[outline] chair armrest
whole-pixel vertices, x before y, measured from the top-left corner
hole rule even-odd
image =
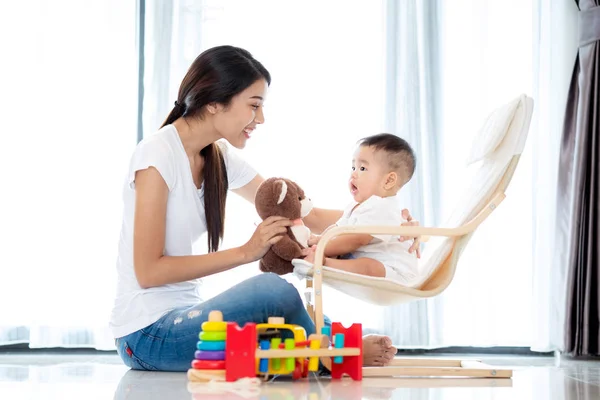
[[[463,236],[472,232],[489,216],[506,197],[504,193],[498,192],[493,197],[491,201],[472,219],[463,225],[453,228],[444,228],[413,226],[347,226],[335,227],[327,231],[321,238],[317,246],[315,257],[315,267],[321,267],[325,248],[328,242],[335,237],[347,234],[388,234],[412,237],[421,236],[425,236],[427,240],[431,236],[439,236],[452,237]]]

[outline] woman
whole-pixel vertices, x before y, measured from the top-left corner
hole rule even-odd
[[[290,323],[303,326],[310,335],[315,329],[295,288],[277,275],[262,274],[247,280],[207,301],[203,301],[199,291],[200,278],[260,259],[292,222],[280,217],[271,217],[262,222],[244,246],[226,250],[218,250],[224,227],[225,200],[229,189],[253,203],[257,188],[264,179],[218,140],[223,138],[230,145],[242,150],[256,127],[264,122],[262,105],[271,80],[269,72],[245,50],[229,46],[220,46],[205,51],[193,62],[181,84],[175,106],[159,131],[139,143],[133,155],[124,187],[124,211],[117,266],[118,274],[117,295],[111,318],[111,325],[119,354],[127,366],[134,369],[173,371],[187,371],[193,358],[201,323],[206,320],[211,310],[221,310],[225,320],[235,321],[242,326],[247,322],[265,322],[269,316],[280,316]],[[369,365],[386,365],[396,352],[388,337],[370,335],[364,338],[364,364]],[[320,232],[340,217],[341,211],[314,209],[305,219],[305,224],[315,232]],[[203,233],[207,233],[209,254],[193,255],[192,245]]]

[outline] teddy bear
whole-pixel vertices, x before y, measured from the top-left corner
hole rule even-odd
[[[309,214],[313,207],[310,199],[306,197],[302,188],[291,180],[283,178],[269,178],[260,185],[256,193],[255,202],[256,209],[261,219],[265,219],[271,216],[280,216],[292,220],[293,225],[287,229],[287,233],[277,243],[273,244],[260,261],[259,267],[262,272],[271,272],[281,275],[293,272],[294,268],[291,261],[296,258],[303,258],[302,249],[308,247],[308,242],[311,232],[303,223],[302,218]]]

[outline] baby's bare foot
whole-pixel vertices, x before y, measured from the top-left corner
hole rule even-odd
[[[390,338],[386,336],[372,334],[363,336],[363,366],[384,366],[390,363],[390,362],[395,356],[397,349],[393,346]],[[331,359],[328,357],[321,357],[320,359],[325,368],[331,371]],[[327,348],[329,345],[329,339],[325,336],[320,336],[322,340],[321,345],[322,348]],[[320,335],[310,335],[312,336],[308,339],[315,338]]]
[[[390,363],[396,353],[397,349],[393,346],[390,337],[372,334],[363,336],[363,366],[384,366]]]

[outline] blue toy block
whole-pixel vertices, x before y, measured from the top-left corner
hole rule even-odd
[[[264,373],[268,373],[269,359],[260,359],[259,366],[259,372]],[[266,340],[262,340],[261,342],[260,340],[260,349],[263,350],[269,350],[271,346],[270,341]]]
[[[339,333],[335,335],[334,346],[337,350],[338,349],[344,348],[344,344],[345,338],[344,334]],[[333,362],[336,364],[341,364],[343,361],[343,356],[335,356]]]

